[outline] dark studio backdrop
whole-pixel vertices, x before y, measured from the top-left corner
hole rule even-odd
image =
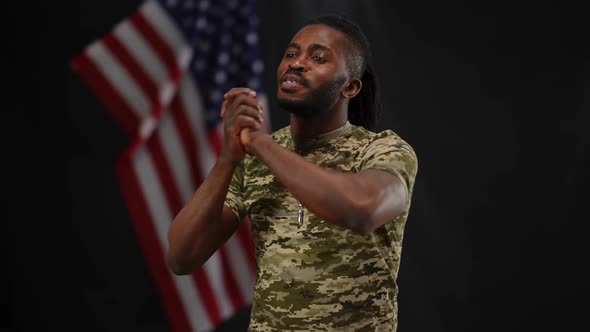
[[[288,114],[278,109],[274,99],[275,71],[289,39],[303,21],[323,13],[342,13],[359,23],[370,39],[382,89],[383,114],[378,129],[391,128],[415,147],[420,162],[412,206],[405,234],[399,281],[399,332],[504,331],[571,331],[577,325],[586,326],[588,278],[585,268],[588,262],[587,188],[590,92],[587,45],[583,24],[587,17],[580,6],[540,3],[522,7],[494,2],[487,4],[411,1],[282,1],[258,0],[261,40],[273,130],[288,124]],[[9,264],[5,274],[2,328],[8,331],[72,330],[81,331],[169,331],[168,325],[125,208],[114,171],[114,162],[128,142],[105,108],[67,64],[68,60],[135,10],[140,2],[107,0],[44,5],[38,8],[43,28],[34,33],[39,52],[34,54],[35,71],[30,77],[38,98],[29,96],[38,115],[25,121],[39,125],[42,138],[29,145],[37,152],[31,177],[47,184],[20,190],[34,196],[25,201],[24,215],[35,215],[19,222],[9,242]],[[241,331],[247,323],[248,311],[229,321],[222,331]]]

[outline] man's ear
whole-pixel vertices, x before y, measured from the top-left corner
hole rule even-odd
[[[361,90],[362,86],[362,82],[359,78],[353,77],[352,77],[347,80],[347,82],[341,91],[342,96],[348,99],[351,99],[355,97]]]

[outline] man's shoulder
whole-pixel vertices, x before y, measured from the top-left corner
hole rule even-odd
[[[365,128],[361,126],[354,125],[350,125],[351,129],[350,137],[351,141],[355,141],[361,143],[369,144],[376,140],[383,140],[390,141],[403,140],[397,133],[390,129],[385,129],[378,132],[374,132]],[[290,126],[285,126],[273,132],[271,136],[273,140],[279,143],[287,141],[291,138]]]
[[[387,161],[391,165],[402,159],[413,165],[417,164],[417,155],[413,147],[399,135],[391,129],[387,129],[377,132],[371,131],[359,126],[354,126],[351,137],[357,138],[350,141],[345,148],[351,154],[357,154],[357,160],[363,164]]]
[[[382,145],[396,145],[402,143],[410,145],[402,139],[397,133],[390,129],[385,129],[378,132],[374,132],[367,129],[361,126],[352,126],[352,130],[350,138],[353,143],[356,143],[357,147],[363,147],[368,148],[369,146],[377,144]]]

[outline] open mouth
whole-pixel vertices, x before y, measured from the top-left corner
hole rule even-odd
[[[292,91],[300,89],[305,87],[306,85],[305,79],[295,74],[286,74],[281,78],[280,83],[280,87],[284,90],[288,91]]]
[[[290,80],[286,80],[281,82],[281,87],[288,90],[297,89],[303,87],[303,85],[298,82]]]

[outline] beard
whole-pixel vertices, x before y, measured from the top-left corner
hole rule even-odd
[[[295,115],[305,118],[317,117],[327,113],[336,102],[341,88],[346,79],[345,77],[340,77],[333,81],[327,82],[312,90],[301,100],[294,100],[287,98],[278,98],[277,102],[281,108]]]

